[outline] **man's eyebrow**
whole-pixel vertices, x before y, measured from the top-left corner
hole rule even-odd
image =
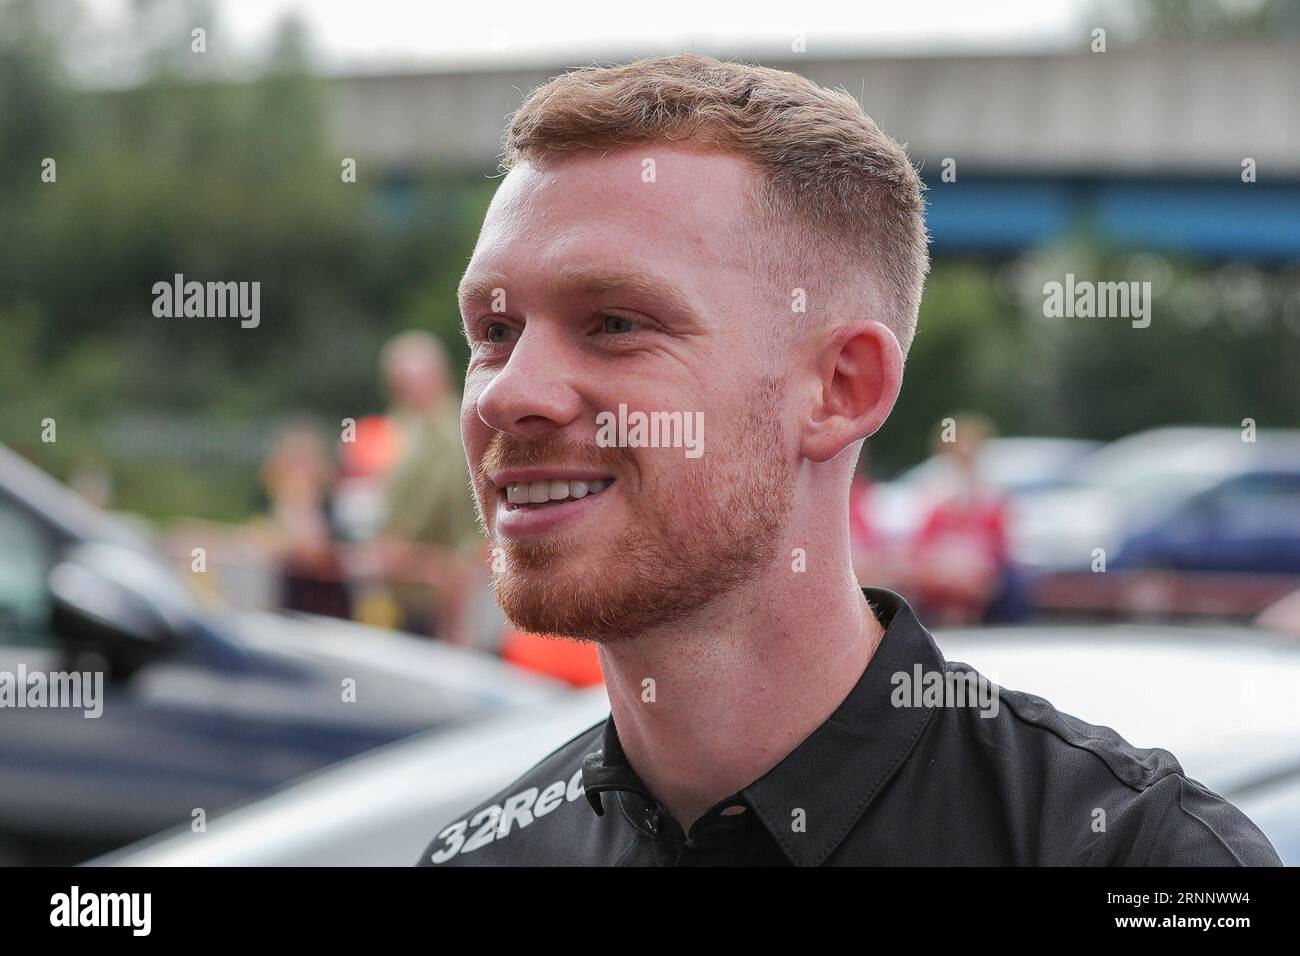
[[[555,294],[583,294],[591,296],[622,289],[658,302],[671,312],[685,319],[699,321],[699,311],[667,280],[652,273],[639,270],[609,269],[570,265],[559,270],[548,282],[548,292]],[[509,290],[506,280],[501,275],[489,274],[480,277],[463,279],[458,290],[458,300],[462,308],[472,303],[491,299],[498,289]]]

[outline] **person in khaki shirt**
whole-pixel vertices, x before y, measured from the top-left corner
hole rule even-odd
[[[381,365],[395,406],[390,414],[400,436],[398,457],[387,482],[387,518],[378,543],[380,566],[394,585],[406,629],[456,641],[464,641],[466,599],[472,587],[482,544],[469,494],[467,466],[459,432],[459,420],[445,348],[430,334],[412,330],[394,337],[383,350]]]

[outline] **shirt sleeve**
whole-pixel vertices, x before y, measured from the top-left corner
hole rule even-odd
[[[1141,866],[1237,867],[1242,866],[1282,866],[1280,859],[1265,835],[1238,809],[1218,794],[1181,774],[1173,773],[1165,776],[1138,794],[1127,809],[1128,825],[1133,827],[1131,850],[1125,864]]]

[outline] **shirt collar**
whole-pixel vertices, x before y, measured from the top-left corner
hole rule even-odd
[[[834,713],[775,767],[723,803],[742,801],[753,809],[787,857],[797,865],[820,866],[839,845],[879,791],[907,757],[931,717],[931,709],[892,706],[893,674],[912,673],[917,663],[925,670],[942,671],[944,661],[937,647],[902,596],[886,589],[862,588],[885,632],[863,675]],[[597,814],[603,814],[602,793],[626,790],[649,802],[654,799],[626,759],[611,716],[606,721],[600,747],[584,756],[582,775],[586,797]]]

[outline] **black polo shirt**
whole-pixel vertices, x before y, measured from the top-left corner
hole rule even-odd
[[[904,600],[890,591],[863,590],[886,633],[855,687],[831,717],[769,772],[708,810],[686,833],[643,784],[623,754],[612,716],[569,741],[504,790],[439,831],[419,865],[1059,865],[1281,865],[1266,837],[1237,808],[1186,775],[1173,755],[1161,749],[1136,749],[1113,731],[1061,713],[1040,697],[995,687],[967,665],[946,661]]]

